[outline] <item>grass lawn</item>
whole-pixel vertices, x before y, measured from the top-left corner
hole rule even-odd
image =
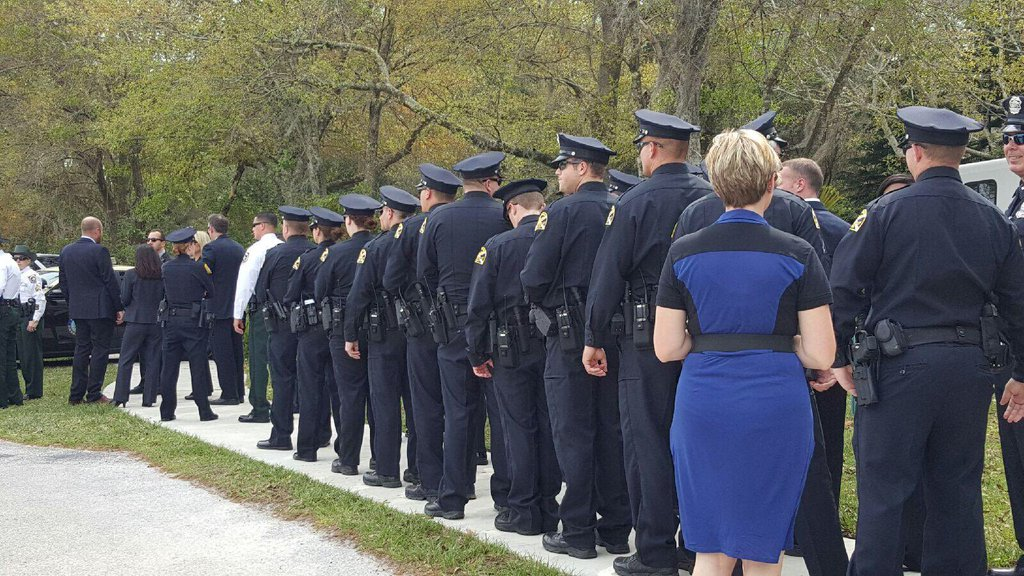
[[[990,411],[986,445],[985,449],[986,453],[982,487],[988,557],[990,566],[1013,566],[1022,552],[1016,543],[1002,462],[994,401]],[[855,466],[852,448],[852,438],[853,424],[852,414],[848,413],[843,480],[840,506],[841,518],[846,536],[853,537],[856,531],[856,519],[857,511]]]
[[[199,484],[235,501],[264,506],[284,518],[310,520],[317,526],[354,543],[360,550],[384,559],[404,574],[559,575],[560,571],[516,555],[501,546],[484,542],[456,530],[445,528],[425,517],[407,515],[380,504],[313,480],[299,473],[262,463],[144,421],[110,407],[89,405],[68,406],[67,399],[70,382],[70,367],[46,367],[45,372],[45,397],[0,412],[0,439],[26,444],[95,450],[112,450],[132,453],[168,474]],[[111,378],[116,367],[111,364],[107,373]]]

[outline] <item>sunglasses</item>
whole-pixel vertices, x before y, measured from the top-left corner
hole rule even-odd
[[[255,222],[252,224],[252,228],[256,228],[255,227],[260,225],[267,224],[267,222],[261,221],[259,222]]]
[[[1004,145],[1010,144],[1011,139],[1015,145],[1024,145],[1024,132],[1020,133],[1008,134],[1002,134],[1002,141]]]
[[[556,165],[556,170],[563,170],[567,167],[571,165],[577,165],[583,163],[578,160],[563,160]]]
[[[905,135],[897,142],[897,146],[904,152],[908,151],[913,144],[910,140],[909,135]]]
[[[21,256],[13,256],[12,259],[17,262],[30,260],[29,259],[29,258]]]
[[[163,238],[147,238],[147,242],[149,243],[158,242],[163,242],[166,240]]]
[[[638,154],[645,146],[650,145],[657,147],[661,147],[662,145],[656,142],[652,141],[643,141],[635,143]]]

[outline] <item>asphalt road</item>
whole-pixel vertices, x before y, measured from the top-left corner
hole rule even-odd
[[[393,574],[382,563],[301,523],[282,520],[257,508],[234,503],[184,481],[174,479],[133,458],[122,454],[30,447],[0,441],[0,523],[4,541],[0,575],[123,575],[156,574],[277,575],[288,574],[321,575],[355,574],[372,576]]]

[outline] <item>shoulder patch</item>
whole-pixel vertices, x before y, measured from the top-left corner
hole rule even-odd
[[[851,225],[850,230],[852,232],[857,232],[863,225],[866,220],[867,216],[867,209],[864,209]]]
[[[425,216],[424,219],[419,230],[419,234],[423,235],[425,231],[427,226],[427,219]]]
[[[209,264],[204,263],[203,266],[205,270],[208,275],[212,275],[212,271],[208,265]]]
[[[614,220],[616,210],[616,206],[613,205],[610,210],[605,223],[605,226],[611,226]]]
[[[484,265],[486,260],[487,254],[486,247],[481,247],[475,259],[475,264],[480,265]]]
[[[404,229],[404,223],[399,223],[395,231],[394,235],[394,239],[399,239],[401,236]]]
[[[250,253],[248,250],[246,250],[243,257],[242,263],[244,263],[248,260]]]
[[[298,256],[292,266],[293,270],[297,270],[300,268],[301,260],[301,256]]]
[[[367,253],[365,248],[361,249],[357,259],[357,264],[363,264],[365,261]]]
[[[535,226],[535,232],[539,232],[545,230],[548,220],[548,215],[547,211],[543,211],[539,216],[538,220]]]
[[[324,263],[327,258],[329,253],[329,248],[325,248],[320,258],[320,261]]]
[[[817,218],[815,210],[811,209],[811,213],[814,224],[816,228],[820,230],[820,226],[818,218]]]

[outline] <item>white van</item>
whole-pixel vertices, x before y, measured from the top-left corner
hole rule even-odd
[[[1005,211],[1011,202],[1014,192],[1021,182],[1020,178],[1010,171],[1005,159],[1000,158],[960,165],[960,173],[964,184],[973,189],[997,205],[1001,211]]]

